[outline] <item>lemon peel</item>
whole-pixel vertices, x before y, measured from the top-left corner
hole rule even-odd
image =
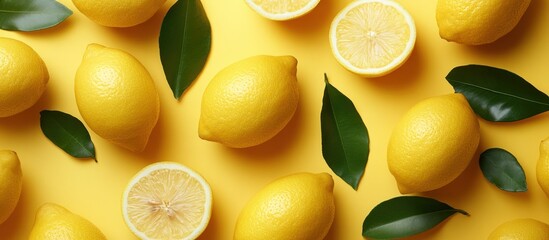
[[[90,44],[87,48],[81,63],[76,72],[74,90],[78,108],[84,120],[91,130],[103,138],[134,152],[139,152],[144,150],[148,142],[150,135],[158,120],[160,108],[159,97],[153,79],[145,67],[134,57],[128,53],[118,49],[110,48],[97,44]]]
[[[202,96],[201,109],[198,130],[199,137],[206,140],[218,142],[230,147],[241,148],[256,146],[269,140],[281,131],[291,119],[296,111],[299,99],[298,81],[296,76],[297,68],[297,60],[291,56],[271,56],[261,55],[244,59],[228,66],[215,75],[206,88]]]
[[[22,172],[20,160],[15,152],[10,150],[0,150],[0,224],[6,221],[11,215],[15,209],[19,201],[20,196],[22,189]]]
[[[436,19],[440,37],[449,41],[469,45],[478,45],[491,43],[499,39],[514,29],[526,11],[531,1],[532,0],[438,0],[436,8]]]
[[[420,101],[409,110],[396,125],[389,140],[387,152],[387,161],[389,169],[396,181],[400,192],[404,194],[406,193],[423,192],[438,189],[448,184],[458,177],[466,168],[476,152],[480,139],[480,126],[475,114],[462,94],[458,93],[436,96]]]
[[[45,91],[49,78],[49,74],[46,65],[40,56],[30,46],[23,42],[15,39],[0,37],[0,117],[7,117],[15,115],[26,110],[38,102]]]
[[[278,239],[312,239],[319,240],[324,239],[328,232],[334,219],[335,211],[333,192],[334,183],[332,177],[327,173],[296,173],[274,180],[254,195],[242,210],[238,217],[233,238],[235,240]]]

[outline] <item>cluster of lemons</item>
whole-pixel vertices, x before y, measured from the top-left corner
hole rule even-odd
[[[203,95],[198,132],[201,138],[237,148],[251,147],[269,140],[284,128],[293,116],[300,98],[296,75],[297,60],[291,56],[255,56],[235,63],[220,71],[210,82]],[[478,120],[462,94],[451,94],[424,100],[412,108],[395,128],[388,146],[388,165],[402,193],[424,192],[442,187],[455,179],[465,169],[478,147],[480,136]],[[86,124],[98,135],[129,150],[139,152],[145,148],[159,115],[159,98],[150,74],[140,62],[128,52],[90,43],[75,76],[75,94],[78,108]],[[123,197],[123,215],[130,229],[142,239],[195,239],[206,227],[210,218],[212,195],[208,183],[196,172],[177,163],[160,162],[146,167],[130,181]],[[334,57],[348,70],[366,77],[377,77],[390,73],[405,63],[414,48],[416,31],[412,16],[401,6],[391,0],[356,0],[341,11],[332,22],[329,39]],[[334,219],[333,179],[329,174],[298,173],[277,179],[255,195],[242,211],[236,225],[234,239],[324,239]],[[530,0],[438,0],[436,17],[441,37],[450,41],[473,45],[490,43],[507,34],[518,22],[529,4]],[[0,38],[0,72],[12,80],[0,82],[0,117],[9,117],[27,109],[37,102],[44,91],[49,77],[44,63],[32,48],[17,40]],[[125,27],[137,25],[147,20],[164,4],[165,0],[73,0],[76,7],[93,21],[108,27]],[[104,235],[90,222],[55,204],[46,204],[39,211],[30,239],[55,239],[62,234],[70,234],[71,239],[105,239]],[[17,203],[21,188],[21,171],[17,155],[11,151],[2,151],[0,155],[0,211],[0,223],[7,219]],[[293,19],[311,11],[321,0],[277,1],[245,0],[250,7],[264,17],[275,20]],[[524,220],[503,229],[518,229],[514,231],[495,230],[494,238],[536,229],[544,236],[549,235],[549,226],[536,221]],[[541,181],[549,190],[549,155],[545,143],[538,170]],[[173,182],[175,191],[155,188],[161,182]],[[195,197],[192,203],[181,197],[181,190]]]

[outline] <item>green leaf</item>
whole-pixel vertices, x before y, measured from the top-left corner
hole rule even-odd
[[[519,76],[507,70],[481,65],[467,65],[454,68],[450,72],[446,77],[447,81],[452,85],[455,91],[464,94],[474,111],[481,117],[489,121],[506,122],[521,120],[544,112],[549,110],[549,96],[535,88],[534,86]]]
[[[0,3],[0,28],[5,30],[22,31],[34,31],[52,27],[62,22],[73,13],[72,11],[60,3],[54,0],[2,0]]]
[[[58,111],[44,110],[40,112],[40,124],[42,131],[47,138],[60,148],[70,155],[77,158],[92,158],[97,162],[95,155],[95,149],[93,143],[87,130],[80,120],[68,114]]]
[[[480,156],[479,164],[485,178],[500,189],[505,191],[514,192],[523,192],[527,191],[526,176],[520,164],[514,156],[506,150],[498,148],[492,148],[484,151]]]
[[[416,196],[399,196],[383,202],[373,208],[364,221],[362,235],[365,237],[375,239],[389,239],[407,237],[426,231],[434,227],[450,216],[456,213],[460,213],[469,217],[468,213],[462,210],[453,208],[447,204],[431,198]]]
[[[207,16],[200,1],[201,0],[179,0],[170,8],[163,20],[160,33],[159,40],[160,53],[161,61],[168,83],[171,88],[175,98],[179,99],[183,93],[197,77],[204,67],[211,48],[211,27]]]
[[[359,182],[364,172],[369,153],[369,137],[367,129],[355,107],[351,100],[344,95],[329,83],[325,73],[325,86],[321,116],[322,151],[324,159],[333,172],[354,188],[356,191]]]

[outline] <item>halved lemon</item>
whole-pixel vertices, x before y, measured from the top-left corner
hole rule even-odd
[[[147,166],[135,175],[129,183],[123,195],[123,215],[126,223],[132,232],[141,239],[196,239],[205,229],[209,222],[211,214],[212,198],[211,188],[204,178],[194,171],[178,163],[172,162],[159,162]]]
[[[244,0],[251,8],[262,16],[269,19],[279,21],[293,19],[304,15],[309,12],[317,6],[320,0]]]
[[[402,6],[391,0],[358,0],[351,3],[336,15],[332,22],[329,35],[332,52],[339,63],[348,70],[365,77],[377,77],[385,75],[393,71],[402,65],[409,57],[414,47],[416,38],[416,28],[412,17]]]

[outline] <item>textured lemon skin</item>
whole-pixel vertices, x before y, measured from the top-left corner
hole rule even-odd
[[[334,219],[335,209],[333,193],[333,179],[328,173],[315,174],[311,173],[296,173],[276,180],[267,185],[255,195],[242,210],[237,220],[233,240],[280,239],[323,240],[328,232]]]
[[[201,104],[201,112],[198,130],[199,137],[206,140],[218,142],[230,147],[243,148],[258,145],[270,139],[280,132],[292,118],[298,106],[299,96],[298,84],[296,76],[297,68],[297,60],[291,56],[254,56],[235,63],[220,71],[210,82],[204,92]]]
[[[436,10],[436,18],[440,37],[447,40],[468,45],[478,45],[491,43],[510,32],[519,22],[532,0],[438,0]]]
[[[72,240],[76,239],[81,240],[106,240],[105,236],[93,223],[82,217],[73,213],[61,206],[51,203],[46,203],[40,207],[36,215],[35,222],[33,227],[30,233],[29,240]]]
[[[20,162],[18,157],[16,153],[10,150],[0,150],[0,224],[6,221],[13,212],[19,200],[22,189],[22,172]]]
[[[425,192],[445,186],[459,176],[466,168],[477,150],[480,139],[479,122],[464,96],[458,93],[434,97],[421,101],[411,108],[396,125],[394,129],[388,144],[387,157],[389,170],[395,178],[401,193]]]
[[[32,106],[37,102],[44,92],[49,78],[49,74],[45,64],[39,55],[28,45],[18,40],[0,37],[0,117],[9,117],[24,111]]]
[[[537,162],[536,169],[536,175],[537,181],[540,186],[547,196],[549,197],[549,138],[547,138],[542,141],[541,142],[539,148],[539,158]]]
[[[540,221],[534,219],[528,218],[520,218],[522,219],[517,219],[506,222],[495,228],[488,237],[487,240],[549,240],[549,225]]]
[[[152,17],[165,2],[167,0],[72,0],[77,9],[90,19],[98,24],[109,27],[131,27],[143,23]]]
[[[147,144],[150,135],[158,119],[160,108],[159,97],[152,79],[149,73],[141,63],[131,55],[121,50],[106,47],[96,44],[90,44],[86,50],[81,64],[77,70],[75,78],[75,95],[78,108],[85,122],[98,135],[116,144],[135,152],[143,151]]]

